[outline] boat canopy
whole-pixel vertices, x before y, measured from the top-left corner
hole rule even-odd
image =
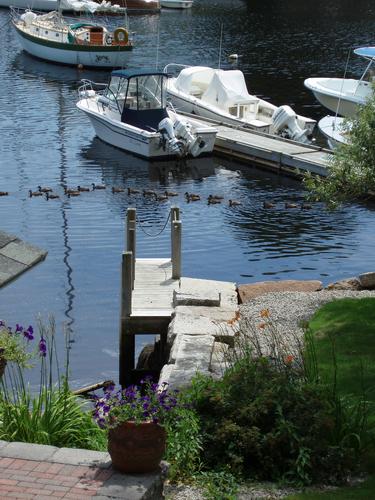
[[[202,96],[202,100],[216,106],[224,108],[229,108],[234,106],[254,103],[255,98],[248,93],[243,73],[238,70],[230,70],[226,71],[222,70],[215,70],[214,75],[207,89]]]
[[[362,47],[354,50],[354,53],[357,55],[364,57],[373,59],[374,57],[375,59],[375,47]]]
[[[133,77],[146,76],[159,76],[170,77],[169,73],[160,72],[150,69],[120,69],[122,70],[118,70],[112,71],[111,76],[117,76],[119,77],[128,79]]]

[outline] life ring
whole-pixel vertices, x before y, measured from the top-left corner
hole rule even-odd
[[[125,45],[129,42],[128,41],[129,37],[128,32],[125,28],[117,28],[114,32],[113,37],[114,35],[114,41],[116,44]]]

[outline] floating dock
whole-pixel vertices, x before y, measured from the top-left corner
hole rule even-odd
[[[302,173],[309,172],[322,176],[327,176],[327,167],[332,156],[332,151],[312,144],[308,145],[286,139],[276,136],[255,131],[249,128],[234,126],[188,114],[180,113],[206,125],[215,126],[218,130],[214,151],[218,154],[242,161],[255,163],[275,171],[289,175],[298,176]]]

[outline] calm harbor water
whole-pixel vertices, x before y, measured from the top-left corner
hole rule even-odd
[[[10,323],[35,323],[36,314],[54,314],[58,325],[67,324],[73,332],[71,363],[73,385],[80,386],[106,378],[117,378],[118,351],[119,275],[121,252],[124,246],[124,217],[128,206],[136,206],[144,231],[137,231],[138,256],[169,256],[169,231],[153,238],[145,233],[155,234],[162,228],[169,212],[170,203],[158,204],[142,197],[112,194],[110,190],[92,192],[70,199],[63,196],[63,186],[89,186],[92,182],[120,186],[178,191],[179,197],[170,201],[181,206],[183,225],[183,273],[188,276],[233,281],[240,283],[273,279],[320,279],[325,283],[375,268],[375,226],[374,207],[350,205],[330,214],[321,203],[308,211],[284,209],[285,201],[302,201],[304,193],[299,183],[235,162],[214,157],[189,161],[184,165],[173,162],[148,162],[112,148],[96,138],[88,121],[75,107],[78,83],[82,77],[105,82],[108,76],[105,72],[80,71],[38,61],[21,52],[11,26],[7,23],[8,11],[0,11],[0,78],[2,91],[0,95],[0,190],[9,190],[10,196],[0,198],[0,228],[49,251],[44,262],[0,291],[0,317]],[[132,66],[163,68],[169,62],[218,66],[220,26],[223,22],[222,66],[227,67],[227,54],[239,53],[238,67],[245,73],[250,91],[277,104],[287,103],[300,113],[317,119],[326,114],[302,84],[308,76],[343,75],[348,52],[353,46],[374,44],[374,7],[372,1],[316,1],[310,11],[304,2],[197,0],[189,12],[165,11],[156,15],[130,17],[130,24],[137,43],[132,55]],[[209,207],[203,202],[186,204],[183,195],[186,191],[198,193],[205,199],[210,194],[222,194],[227,202]],[[28,191],[40,185],[52,186],[61,196],[60,200],[29,198]],[[364,65],[361,59],[350,57],[348,75],[359,75]],[[277,207],[270,211],[261,208],[264,200],[273,200]],[[228,207],[228,198],[240,200],[242,205],[233,209]]]

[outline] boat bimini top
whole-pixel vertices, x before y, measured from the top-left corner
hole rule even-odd
[[[118,70],[112,71],[110,81],[107,89],[105,93],[106,98],[116,101],[118,109],[121,114],[121,121],[142,129],[149,130],[157,130],[160,121],[167,117],[165,80],[170,76],[166,73],[149,70],[137,70],[129,69],[127,70]]]

